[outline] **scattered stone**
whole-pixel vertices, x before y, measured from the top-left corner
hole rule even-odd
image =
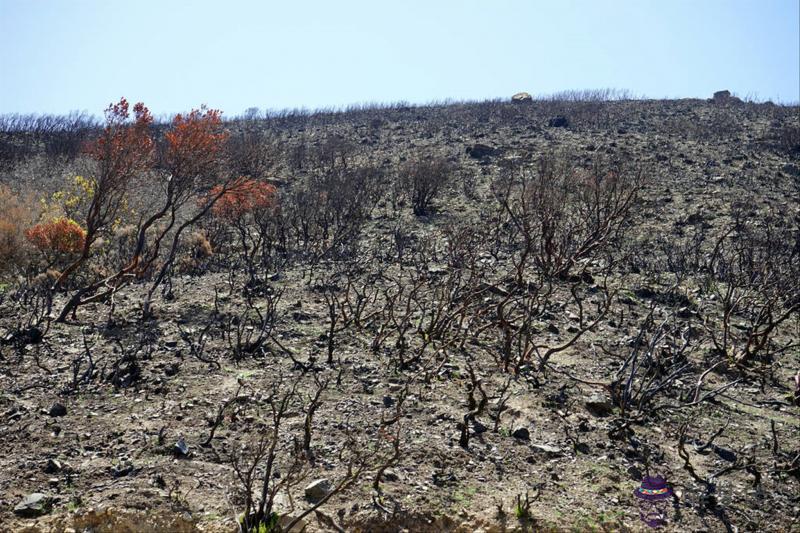
[[[480,434],[484,433],[488,431],[488,427],[480,422],[476,420],[474,420],[472,424],[473,430],[475,434]]]
[[[179,371],[180,365],[177,363],[170,363],[165,367],[164,371],[166,376],[169,377],[175,376]]]
[[[398,481],[399,477],[395,471],[387,469],[388,470],[385,470],[383,474],[383,478],[384,480],[389,482],[393,482]]]
[[[61,471],[62,467],[61,463],[57,460],[52,459],[48,459],[48,460],[44,469],[44,472],[50,474],[55,473]]]
[[[383,397],[383,403],[384,407],[389,407],[393,406],[396,402],[396,400],[392,398],[393,397],[387,395]]]
[[[643,479],[643,475],[641,470],[637,467],[634,464],[627,469],[628,474],[631,479],[636,481],[640,481]]]
[[[62,404],[55,402],[50,408],[48,412],[49,416],[54,417],[61,417],[66,415],[67,411],[66,407]]]
[[[726,461],[730,462],[734,462],[738,459],[736,453],[728,449],[720,447],[715,445],[713,449],[716,454],[721,458]]]
[[[613,405],[610,400],[603,395],[599,394],[595,394],[585,399],[585,405],[588,411],[595,416],[600,417],[604,417],[610,415],[613,411]]]
[[[38,327],[30,327],[25,329],[14,331],[4,337],[0,338],[0,345],[10,345],[25,346],[29,344],[37,344],[41,342],[44,336],[43,332]]]
[[[482,159],[485,157],[489,157],[493,156],[497,154],[497,150],[487,145],[481,144],[474,144],[473,146],[467,147],[466,152],[469,156],[475,159]]]
[[[548,122],[548,126],[551,127],[561,128],[565,128],[569,126],[569,120],[564,116],[558,116],[551,118]]]
[[[15,506],[13,512],[20,517],[29,518],[34,518],[46,514],[50,512],[52,500],[49,496],[41,493],[31,493]]]
[[[124,477],[134,472],[134,466],[132,462],[128,461],[119,464],[111,468],[111,473],[114,478]]]
[[[563,453],[562,449],[558,447],[548,445],[540,444],[535,444],[531,446],[535,451],[544,453],[551,456],[555,456],[562,455]]]
[[[657,295],[656,291],[649,287],[639,287],[632,292],[639,298],[644,299],[651,299],[656,297]]]
[[[559,334],[560,332],[559,328],[554,324],[550,323],[547,327],[547,330],[551,333],[555,334]]]
[[[525,92],[521,92],[512,96],[512,102],[518,104],[528,104],[533,102],[533,98],[529,93]]]
[[[331,484],[329,480],[325,478],[315,480],[304,488],[304,493],[306,498],[313,501],[317,501],[323,498],[329,494],[331,490]]]
[[[513,430],[512,435],[515,439],[529,441],[530,439],[530,433],[527,427],[521,426]]]
[[[170,340],[165,340],[164,343],[165,347],[170,348],[176,348],[178,345],[178,341],[174,339],[168,339]]]
[[[280,527],[280,531],[286,531],[286,533],[301,533],[307,530],[308,523],[305,518],[300,520],[289,530],[285,529],[289,526],[289,524],[297,517],[292,514],[282,514],[279,518],[278,522]]]
[[[179,457],[184,457],[188,456],[189,448],[185,441],[184,437],[181,437],[174,446],[174,454]]]

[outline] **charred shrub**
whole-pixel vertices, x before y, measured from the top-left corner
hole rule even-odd
[[[419,216],[429,214],[433,201],[441,191],[448,184],[455,169],[453,164],[444,157],[436,156],[424,156],[411,160],[401,167],[399,174],[400,185],[411,203],[414,214]]]

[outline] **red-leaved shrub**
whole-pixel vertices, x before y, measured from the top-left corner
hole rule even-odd
[[[62,217],[46,222],[38,224],[25,231],[25,235],[29,242],[41,251],[45,252],[68,253],[79,253],[83,248],[86,236],[86,231],[75,221]]]
[[[260,209],[272,208],[276,203],[276,188],[271,184],[241,177],[225,191],[212,208],[212,213],[218,217],[229,220],[233,220],[247,213]],[[211,189],[210,195],[215,196],[223,192],[223,187],[218,185]]]

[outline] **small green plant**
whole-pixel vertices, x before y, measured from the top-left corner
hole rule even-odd
[[[613,531],[620,527],[625,513],[621,511],[602,511],[595,515],[588,514],[580,515],[577,521],[572,527],[572,530],[576,532],[589,531]]]
[[[460,504],[464,504],[469,502],[478,492],[478,487],[467,487],[462,490],[458,490],[453,493],[453,501]]]
[[[73,496],[67,504],[67,512],[74,512],[81,508],[83,504],[82,500],[80,496]]]
[[[261,521],[250,530],[253,533],[280,533],[281,529],[279,523],[280,516],[276,512],[272,512],[266,520],[267,521]],[[241,516],[239,522],[242,530],[244,531],[246,526],[245,523],[245,517]]]
[[[524,497],[524,501],[521,494],[516,496],[516,502],[514,508],[514,515],[518,520],[523,521],[531,520],[532,516],[530,512],[530,507],[531,503],[527,490]]]

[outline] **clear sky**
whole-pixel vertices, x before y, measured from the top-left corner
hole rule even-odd
[[[569,89],[618,88],[649,97],[709,97],[714,90],[729,89],[737,94],[785,102],[800,101],[800,0],[394,0],[286,0],[0,0],[0,113],[17,112],[59,113],[82,109],[98,115],[106,105],[124,95],[131,101],[144,101],[156,115],[181,111],[204,103],[235,116],[251,106],[266,109],[339,106],[352,103],[405,101],[419,103],[440,99],[478,99],[509,96],[521,90],[540,95]]]

